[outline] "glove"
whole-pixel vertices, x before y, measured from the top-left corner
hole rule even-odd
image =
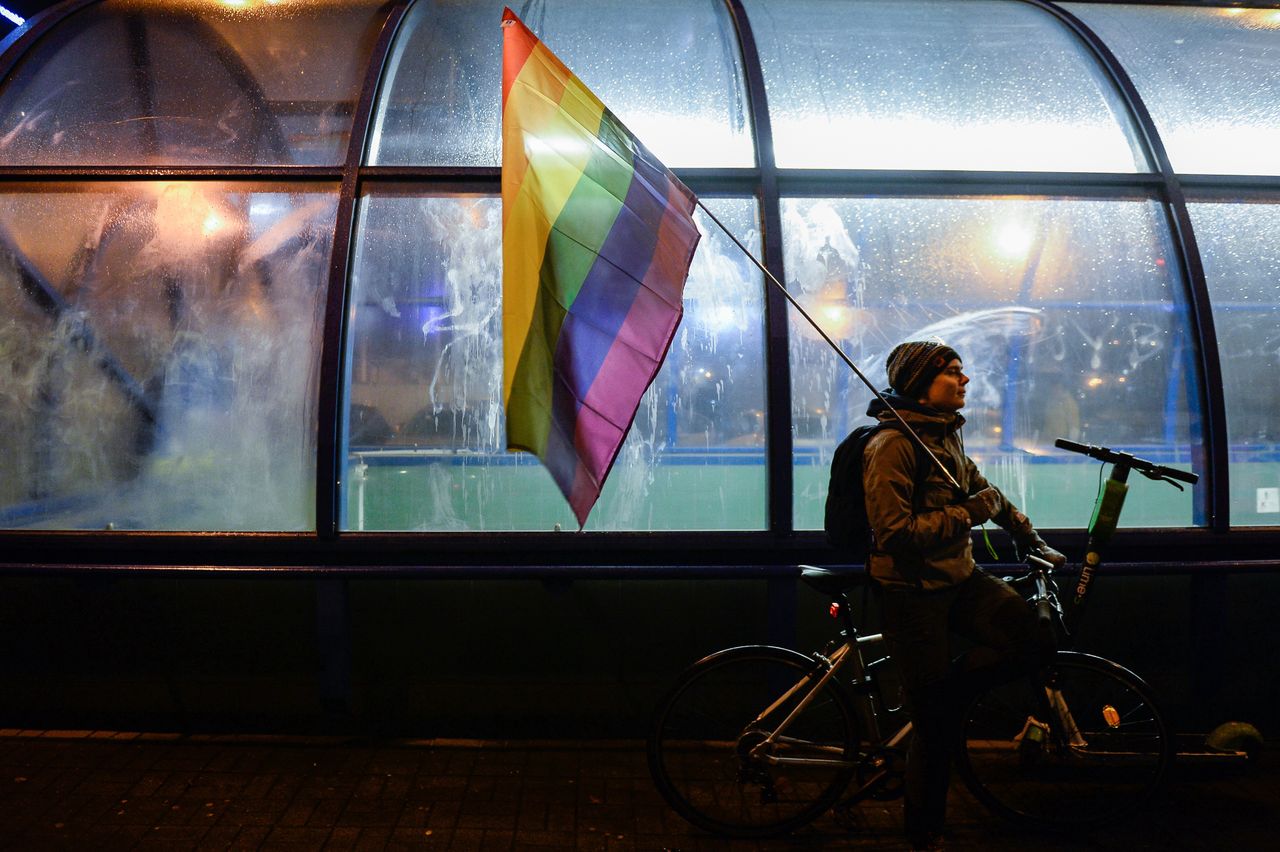
[[[973,526],[981,525],[998,513],[1002,506],[1002,499],[1000,493],[993,487],[988,487],[972,495],[960,504],[967,512]]]
[[[1063,568],[1067,560],[1065,555],[1048,545],[1036,532],[1032,531],[1029,537],[1026,537],[1015,543],[1015,551],[1019,561],[1026,561],[1027,554],[1034,554],[1052,564],[1055,570]]]

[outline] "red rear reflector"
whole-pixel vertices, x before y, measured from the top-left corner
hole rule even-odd
[[[829,608],[829,613],[832,618],[838,618],[840,613],[840,604],[837,602],[833,602]]]

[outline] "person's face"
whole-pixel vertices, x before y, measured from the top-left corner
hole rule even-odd
[[[961,360],[957,358],[952,360],[935,378],[920,401],[940,411],[957,411],[965,405],[966,386],[970,380],[968,376],[964,374]]]

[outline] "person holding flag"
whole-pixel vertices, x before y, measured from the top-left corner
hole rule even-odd
[[[698,200],[508,8],[503,14],[503,243],[504,401],[508,448],[536,453],[567,499],[581,529],[599,495],[644,393],[662,364],[683,312],[683,288],[700,235],[691,215]],[[908,703],[917,729],[908,757],[905,823],[912,845],[932,846],[942,833],[949,777],[950,729],[960,691],[948,657],[948,632],[953,628],[977,641],[991,659],[1021,662],[1033,655],[1034,621],[1024,601],[1004,583],[975,568],[968,530],[991,519],[1010,530],[1017,542],[1061,566],[1066,558],[1043,542],[1023,514],[981,476],[958,438],[967,380],[957,353],[940,343],[912,342],[897,347],[889,357],[890,390],[882,394],[776,278],[727,229],[723,230],[875,395],[869,414],[895,423],[898,428],[880,430],[866,446],[863,470],[867,512],[876,540],[867,568],[882,587],[887,641],[904,674]],[[915,442],[931,468],[915,495]]]
[[[973,558],[970,529],[991,520],[1007,530],[1021,553],[1033,552],[1061,568],[1067,558],[1042,540],[1027,517],[983,477],[964,449],[961,432],[968,379],[957,351],[938,341],[909,341],[894,347],[886,363],[891,387],[873,399],[867,413],[874,418],[910,426],[911,436],[897,427],[880,429],[866,444],[861,471],[868,519],[874,542],[866,567],[880,589],[881,612],[889,655],[900,671],[914,735],[908,751],[904,811],[905,833],[913,848],[939,848],[944,827],[951,758],[963,702],[979,679],[1010,676],[1030,668],[1054,650],[1037,632],[1035,618],[1026,601],[1006,583],[977,567]],[[948,637],[953,631],[975,644],[959,661],[953,661]],[[923,476],[916,468],[923,460],[931,467]],[[922,461],[913,440],[929,451]]]

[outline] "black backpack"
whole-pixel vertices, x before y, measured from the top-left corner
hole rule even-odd
[[[901,428],[897,421],[881,421],[857,427],[839,444],[833,456],[827,497],[825,507],[825,529],[829,543],[850,555],[863,559],[870,549],[872,532],[866,512],[863,467],[864,451],[870,439],[884,428]],[[920,446],[913,441],[916,452],[915,492],[918,492],[929,471],[929,463]]]

